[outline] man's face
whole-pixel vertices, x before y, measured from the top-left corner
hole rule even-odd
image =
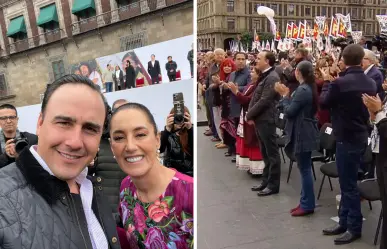
[[[18,118],[16,114],[16,111],[12,109],[1,109],[0,112],[0,125],[3,130],[8,133],[12,133],[16,131],[18,124]]]
[[[237,68],[239,69],[243,69],[246,65],[246,59],[245,55],[241,54],[238,54],[235,59],[235,63]]]
[[[153,54],[151,57],[152,62],[153,61],[155,60],[155,56]]]
[[[220,64],[225,58],[224,53],[220,52],[216,52],[215,54],[214,52],[215,57],[215,59],[214,57],[216,63]]]
[[[42,158],[47,164],[55,176],[60,179],[66,181],[75,179],[80,173],[95,157],[98,150],[102,133],[105,116],[105,106],[99,93],[83,85],[67,84],[57,89],[50,98],[45,111],[44,117],[40,113],[37,126],[37,134],[39,138],[37,151]]]
[[[360,44],[363,45],[367,42],[366,41],[364,37],[362,39],[361,37]]]
[[[266,53],[264,52],[260,52],[257,57],[256,64],[256,68],[261,71],[263,71],[269,67],[268,60],[266,58]]]
[[[172,61],[172,57],[168,57],[168,61],[171,62]]]
[[[82,76],[89,77],[90,73],[87,66],[86,65],[82,65],[80,68],[80,69]]]
[[[338,64],[339,69],[342,71],[344,71],[346,66],[345,65],[343,59],[340,59],[339,63]]]
[[[294,56],[295,54],[295,59],[301,59],[303,57],[301,53],[299,52],[295,52]]]
[[[372,62],[368,56],[367,57],[367,53],[363,58],[362,62],[362,66],[363,70],[366,70],[372,63]]]

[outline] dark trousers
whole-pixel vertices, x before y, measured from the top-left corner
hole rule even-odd
[[[386,249],[387,243],[387,157],[385,153],[379,154],[381,153],[377,154],[376,155],[376,169],[377,179],[379,186],[380,195],[382,204],[383,216],[381,238],[380,245],[380,249]]]
[[[112,92],[113,86],[113,82],[105,82],[106,90],[106,92]]]
[[[135,87],[135,81],[129,80],[131,81],[126,81],[126,89],[136,88]]]
[[[262,183],[270,189],[275,191],[279,190],[280,186],[281,166],[281,161],[279,152],[279,148],[277,142],[276,127],[274,123],[264,122],[256,122],[256,133],[258,138],[263,159],[265,166],[262,177],[263,181]]]
[[[158,75],[156,76],[152,76],[152,84],[159,84],[159,79]]]
[[[170,82],[175,81],[176,81],[176,74],[171,74],[173,75],[168,75],[169,79]]]
[[[302,152],[296,155],[297,160],[297,164],[300,172],[301,178],[301,192],[300,205],[302,209],[306,211],[313,210],[315,209],[315,199],[313,183],[314,181],[312,175],[312,165],[311,152]]]
[[[211,93],[210,94],[211,89],[205,92],[206,103],[209,110],[209,113],[211,121],[211,125],[210,127],[214,138],[219,138],[220,134],[217,133],[217,131],[214,120],[213,108],[213,97]]]
[[[355,235],[361,234],[362,228],[362,215],[361,210],[360,195],[357,184],[358,176],[358,171],[368,142],[347,143],[349,142],[336,142],[336,162],[339,178],[341,193],[341,199],[339,211],[339,217],[340,219],[339,224]]]

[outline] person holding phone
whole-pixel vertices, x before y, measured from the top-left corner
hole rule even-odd
[[[193,155],[194,151],[193,140],[193,126],[188,108],[184,106],[184,119],[182,123],[177,123],[175,117],[175,108],[172,109],[167,117],[165,129],[161,132],[160,145],[159,151],[164,154],[164,165],[170,168],[174,168],[181,173],[193,177],[193,172],[194,159]]]

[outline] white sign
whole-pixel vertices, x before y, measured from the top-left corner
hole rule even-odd
[[[166,118],[173,107],[173,94],[175,93],[182,92],[184,96],[185,106],[189,109],[193,121],[194,119],[196,107],[193,100],[194,98],[193,79],[185,80],[162,84],[143,87],[114,92],[104,94],[110,106],[111,106],[116,99],[125,99],[130,102],[137,102],[146,106],[154,116],[157,125],[159,130],[161,130],[165,127]],[[37,121],[41,108],[41,104],[36,105],[26,106],[17,108],[19,119],[18,127],[20,131],[26,131],[35,134],[36,132]]]

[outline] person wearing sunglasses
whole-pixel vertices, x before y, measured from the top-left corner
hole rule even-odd
[[[17,109],[13,105],[9,104],[4,104],[0,106],[0,125],[1,129],[0,136],[0,168],[4,167],[14,162],[16,157],[17,158],[20,151],[21,150],[28,145],[35,145],[38,141],[38,137],[34,134],[26,132],[20,132],[18,129],[18,119]]]

